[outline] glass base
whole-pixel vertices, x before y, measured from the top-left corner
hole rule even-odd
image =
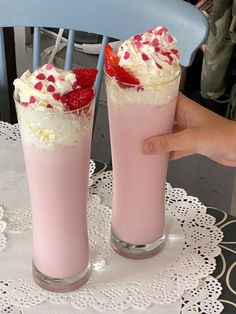
[[[125,242],[121,240],[115,235],[111,232],[111,245],[114,251],[118,253],[120,255],[127,258],[136,260],[149,258],[155,255],[161,251],[164,245],[165,235],[164,235],[159,239],[151,243],[147,244],[132,244]]]
[[[43,274],[36,268],[34,264],[33,265],[33,271],[32,269],[33,277],[34,281],[42,288],[49,291],[59,293],[70,292],[75,290],[81,287],[82,286],[87,282],[90,277],[91,273],[91,269],[90,264],[79,274],[71,277],[65,278],[55,278],[47,276]]]

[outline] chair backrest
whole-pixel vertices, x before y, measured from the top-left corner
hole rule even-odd
[[[95,87],[97,91],[97,97],[99,96],[102,76],[103,58],[103,47],[109,41],[109,37],[117,38],[122,40],[127,38],[134,34],[141,33],[151,28],[161,25],[166,26],[169,30],[178,40],[178,46],[182,53],[181,60],[181,64],[186,67],[190,65],[193,59],[194,54],[199,46],[205,41],[208,33],[208,22],[202,13],[192,5],[182,0],[74,0],[68,0],[64,1],[52,0],[0,0],[0,119],[6,121],[10,121],[10,114],[6,65],[3,35],[3,27],[26,26],[34,27],[33,52],[33,68],[36,68],[40,63],[40,27],[52,27],[70,29],[65,64],[65,69],[71,68],[74,42],[74,31],[77,30],[99,34],[103,35],[101,51],[98,61],[99,74],[96,81]]]

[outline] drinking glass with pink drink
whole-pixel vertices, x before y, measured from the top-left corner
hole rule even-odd
[[[113,177],[112,225],[111,236],[111,245],[116,252],[123,256],[134,259],[141,259],[153,256],[160,251],[165,238],[165,186],[168,162],[168,153],[156,156],[144,155],[141,150],[141,144],[143,140],[153,135],[171,133],[173,125],[180,77],[179,53],[176,47],[176,39],[170,35],[165,27],[159,27],[141,35],[135,35],[122,44],[117,55],[108,45],[105,49],[105,67],[106,75],[105,79],[106,85],[112,155]]]
[[[48,64],[31,73],[27,71],[20,79],[15,80],[15,100],[23,147],[32,209],[33,259],[33,278],[38,285],[47,290],[55,292],[66,292],[74,290],[83,285],[89,278],[91,271],[89,261],[89,254],[87,224],[87,203],[91,135],[94,106],[94,91],[92,87],[84,88],[78,84],[78,75],[71,71],[62,71]],[[95,73],[94,80],[96,75],[96,70],[88,70]]]

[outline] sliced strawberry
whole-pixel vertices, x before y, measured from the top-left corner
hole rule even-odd
[[[106,44],[105,49],[105,57],[104,61],[105,69],[108,75],[113,76],[115,75],[115,71],[114,67],[118,65],[119,61],[119,58],[115,52],[109,44]]]
[[[74,110],[82,108],[90,103],[94,97],[94,92],[93,88],[83,88],[81,89],[76,89],[69,92],[64,95],[66,100],[65,104],[70,110]]]
[[[98,71],[96,68],[85,68],[83,69],[77,69],[73,70],[74,74],[76,75],[77,83],[80,87],[85,88],[93,87]]]
[[[140,81],[132,74],[122,67],[118,65],[117,67],[116,65],[115,72],[116,70],[115,78],[119,81],[126,84],[135,85],[139,85],[140,83]]]
[[[119,81],[126,84],[135,85],[139,85],[140,81],[131,73],[130,72],[119,65],[119,58],[115,52],[109,44],[108,43],[105,47],[105,69],[108,75],[114,77]],[[122,87],[126,87],[123,84]]]

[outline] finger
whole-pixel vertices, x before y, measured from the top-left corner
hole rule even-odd
[[[156,136],[147,139],[143,141],[142,149],[144,154],[157,154],[169,152],[174,151],[195,151],[196,147],[195,148],[196,142],[194,139],[195,131],[194,129],[187,129],[176,133],[164,135]]]
[[[175,160],[185,157],[193,155],[194,153],[190,151],[172,151],[174,152],[170,152],[169,155],[169,160]]]

